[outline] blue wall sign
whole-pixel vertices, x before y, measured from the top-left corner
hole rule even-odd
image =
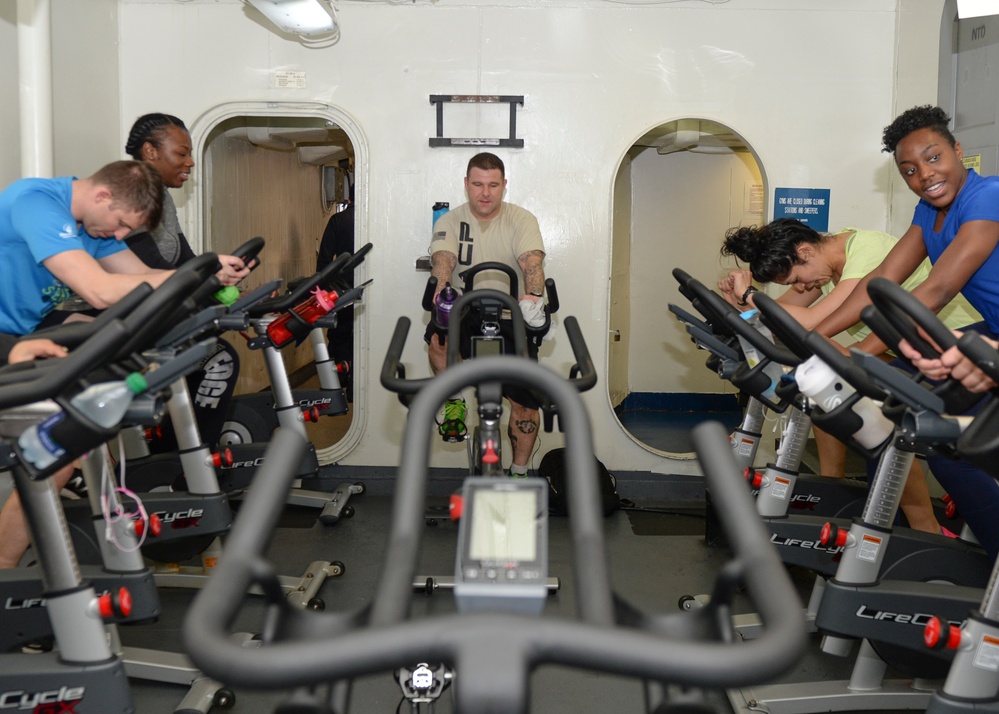
[[[775,188],[774,218],[791,218],[799,220],[819,232],[829,231],[829,211],[830,189],[800,188]]]

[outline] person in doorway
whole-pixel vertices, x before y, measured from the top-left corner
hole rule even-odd
[[[132,125],[124,150],[134,159],[150,166],[162,177],[163,215],[158,226],[135,231],[125,238],[126,243],[145,265],[155,269],[173,270],[195,256],[181,228],[176,206],[168,190],[181,188],[190,178],[194,164],[191,137],[183,121],[171,114],[151,113],[139,117]],[[239,375],[239,357],[232,345],[223,339],[219,339],[213,352],[203,361],[201,370],[192,374],[188,380],[200,433],[204,443],[214,447],[219,441]],[[222,267],[217,277],[226,285],[236,284],[250,272],[239,257],[228,255],[218,255]],[[172,432],[167,430],[155,449],[171,451],[177,448]]]
[[[545,248],[536,216],[522,207],[502,201],[507,183],[503,161],[492,153],[485,152],[473,156],[468,163],[464,183],[468,201],[440,217],[434,226],[431,247],[431,271],[436,280],[438,293],[448,283],[455,284],[455,268],[468,268],[483,262],[502,262],[517,271],[524,293],[519,297],[524,311],[541,308],[545,279],[544,266]],[[512,450],[511,476],[521,477],[527,474],[539,427],[539,405],[526,389],[504,386],[504,394],[510,402],[508,433]],[[431,323],[425,336],[431,367],[435,375],[446,367],[447,340],[435,334]],[[466,412],[464,400],[458,398],[447,401],[441,433],[455,429],[463,431]],[[483,275],[475,287],[495,287]],[[537,347],[532,345],[529,349],[531,358],[537,359]]]
[[[960,292],[985,320],[968,326],[994,340],[999,332],[999,199],[999,177],[983,177],[963,164],[963,150],[948,127],[950,119],[942,108],[926,105],[905,110],[883,132],[883,150],[893,155],[898,170],[911,191],[919,197],[910,227],[880,264],[859,282],[840,310],[826,317],[816,329],[828,337],[847,327],[849,318],[871,302],[866,287],[871,278],[882,277],[900,284],[928,257],[933,265],[928,277],[911,293],[937,314]],[[999,485],[992,476],[964,462],[932,455],[927,458],[932,472],[954,501],[966,523],[992,557],[999,555]],[[872,333],[857,346],[874,354],[884,350],[884,345]]]
[[[345,207],[331,216],[324,231],[317,257],[317,271],[322,271],[338,256],[346,252],[354,252],[354,187],[351,183],[348,201]],[[352,305],[337,313],[337,325],[327,331],[327,335],[331,359],[337,364],[346,363],[348,368],[342,378],[342,385],[345,389],[348,400],[352,401],[353,350],[354,342],[353,326],[354,320]],[[344,277],[346,288],[354,287],[353,273],[351,272]]]
[[[727,232],[721,251],[723,255],[734,256],[749,266],[749,270],[734,270],[719,282],[718,288],[729,303],[741,310],[751,309],[753,305],[754,279],[760,283],[774,283],[790,286],[776,301],[807,329],[812,330],[826,317],[839,309],[859,281],[883,259],[897,242],[897,238],[883,232],[848,228],[829,234],[822,234],[796,219],[781,218],[761,226],[734,228]],[[935,533],[945,532],[935,517],[922,467],[915,461],[906,484],[901,507],[911,527]],[[840,478],[845,476],[846,445],[814,426],[821,475]],[[959,295],[939,313],[942,319],[955,328],[981,320],[980,315]],[[902,286],[910,291],[926,279],[932,266],[925,260]],[[858,319],[844,331],[856,342],[865,338],[871,331]]]

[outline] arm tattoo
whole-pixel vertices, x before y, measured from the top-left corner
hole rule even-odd
[[[457,264],[457,257],[453,254],[447,251],[435,251],[431,256],[431,274],[438,280],[437,289],[438,293],[444,287],[446,282],[452,282],[453,271]]]
[[[544,289],[545,275],[543,264],[544,252],[539,250],[532,250],[524,253],[518,257],[518,263],[525,277],[525,284],[524,288],[526,293],[542,293]]]

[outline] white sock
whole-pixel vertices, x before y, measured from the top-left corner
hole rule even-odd
[[[510,471],[511,474],[527,475],[528,471],[527,465],[523,465],[511,464]]]

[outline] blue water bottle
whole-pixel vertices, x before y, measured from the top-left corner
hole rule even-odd
[[[449,202],[436,202],[432,208],[433,213],[432,222],[432,226],[435,226],[440,217],[449,211]]]

